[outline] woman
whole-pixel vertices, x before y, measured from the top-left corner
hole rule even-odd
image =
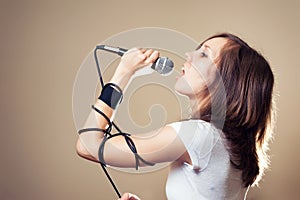
[[[140,156],[145,160],[152,163],[172,162],[171,168],[166,186],[166,192],[168,199],[244,199],[249,187],[257,184],[268,165],[267,148],[268,142],[271,136],[272,96],[274,77],[268,62],[256,51],[239,38],[231,34],[223,33],[211,37],[206,40],[194,51],[186,53],[187,58],[182,69],[182,75],[176,80],[175,89],[179,93],[189,97],[192,110],[192,115],[191,119],[169,124],[152,133],[153,137],[148,139],[132,138]],[[134,48],[127,52],[122,58],[110,82],[117,85],[119,90],[111,86],[110,91],[120,94],[120,90],[124,90],[133,74],[139,69],[152,63],[159,57],[159,52],[148,49],[138,49]],[[116,137],[106,142],[104,154],[100,160],[106,164],[118,167],[135,167],[135,157],[129,149],[123,137]],[[107,128],[108,120],[96,111],[100,111],[111,119],[121,95],[115,100],[107,88],[95,103],[96,112],[92,111],[86,122],[85,127],[97,127],[101,129]],[[103,139],[103,132],[92,131],[80,135],[77,145],[77,151],[80,156],[93,161],[99,162],[98,151],[100,144]]]

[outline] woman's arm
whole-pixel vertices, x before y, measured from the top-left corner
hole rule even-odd
[[[145,139],[132,136],[131,138],[135,145],[140,156],[147,161],[155,163],[176,161],[186,150],[183,144],[177,135],[174,129],[168,126],[165,126],[160,129],[147,134],[149,137]],[[154,62],[158,58],[159,54],[157,51],[141,49],[131,49],[122,56],[120,63],[110,82],[118,85],[124,92],[130,79],[134,72],[141,68]],[[109,140],[105,143],[104,154],[104,160],[106,164],[118,167],[135,167],[135,159],[134,155],[130,150],[123,136],[115,137]],[[99,162],[98,155],[98,150],[103,137],[103,133],[95,131],[81,133],[77,142],[76,148],[79,155],[89,160]],[[108,124],[105,118],[95,111],[92,110],[87,119],[83,128],[92,128],[96,127],[104,130]],[[94,106],[110,118],[114,115],[114,110],[100,100],[97,100]]]

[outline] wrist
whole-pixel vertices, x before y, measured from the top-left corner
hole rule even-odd
[[[122,89],[116,84],[112,83],[108,83],[104,86],[103,87],[100,96],[99,95],[98,99],[105,103],[110,107],[113,109],[115,109],[120,103],[122,101],[123,95]]]
[[[121,89],[123,92],[126,87],[129,81],[133,74],[132,72],[127,72],[129,71],[123,72],[117,70],[109,82],[112,83],[116,84],[117,85],[121,88]]]

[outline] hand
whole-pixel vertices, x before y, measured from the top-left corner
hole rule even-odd
[[[159,57],[159,52],[152,49],[132,48],[133,49],[128,50],[122,57],[119,65],[117,69],[117,71],[125,73],[130,73],[132,74],[139,69],[145,67],[145,66],[153,64],[155,60]]]
[[[143,67],[151,65],[156,61],[159,56],[159,52],[151,49],[143,49],[133,48],[129,50],[122,56],[122,57],[120,62],[110,82],[112,82],[118,85],[121,89],[125,88],[132,75],[139,69],[143,68]]]
[[[140,200],[140,198],[133,194],[129,193],[124,193],[121,198],[121,199],[118,200]]]

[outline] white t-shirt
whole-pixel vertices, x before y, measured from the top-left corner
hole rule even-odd
[[[188,152],[192,162],[192,165],[186,164],[174,163],[171,168],[166,185],[166,193],[168,200],[241,200],[245,199],[248,188],[243,187],[241,176],[241,171],[236,169],[231,165],[229,153],[225,146],[226,142],[222,136],[222,132],[209,123],[201,120],[190,120],[169,124],[169,126],[173,127],[184,144]]]

